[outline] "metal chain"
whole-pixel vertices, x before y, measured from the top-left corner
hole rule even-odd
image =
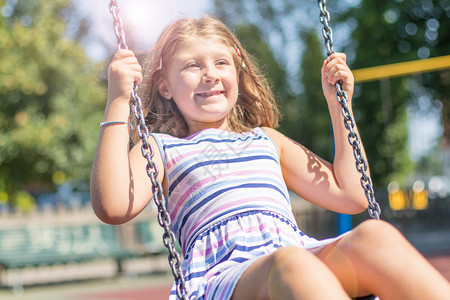
[[[369,204],[368,208],[368,212],[371,218],[380,219],[381,211],[379,204],[376,202],[373,187],[373,183],[370,177],[366,172],[368,168],[368,165],[363,155],[361,148],[361,141],[359,136],[355,129],[355,122],[353,117],[348,108],[348,98],[346,92],[342,90],[342,85],[340,81],[334,85],[337,91],[336,97],[341,106],[341,112],[344,118],[344,126],[349,131],[348,140],[353,149],[354,156],[356,161],[356,168],[358,172],[362,174],[361,180],[360,181]],[[330,15],[326,7],[326,0],[318,0],[320,11],[320,21],[323,25],[322,34],[325,42],[325,46],[328,57],[334,53],[333,44],[332,30],[329,25]]]
[[[170,228],[171,220],[166,208],[166,203],[163,190],[161,183],[158,179],[159,170],[153,160],[154,152],[153,148],[148,139],[150,134],[148,128],[145,123],[145,119],[142,107],[142,102],[138,94],[138,86],[135,82],[131,94],[131,105],[133,113],[137,121],[137,132],[142,141],[141,151],[143,156],[147,161],[146,171],[151,181],[154,200],[158,209],[158,222],[163,227],[164,231],[162,238],[165,246],[169,252],[168,259],[176,284],[176,292],[179,299],[188,299],[188,293],[185,281],[181,269],[181,259],[175,247],[176,236]],[[118,49],[128,49],[125,38],[122,21],[119,13],[120,9],[117,0],[111,0],[109,4],[109,10],[113,17],[114,30],[118,43]]]

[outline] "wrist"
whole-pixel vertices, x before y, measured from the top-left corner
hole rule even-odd
[[[128,121],[128,120],[130,116],[130,101],[128,98],[127,101],[120,100],[120,98],[117,98],[112,101],[108,100],[105,110],[103,121],[110,121],[112,120],[117,121]]]
[[[108,94],[107,103],[107,105],[118,104],[116,105],[128,106],[129,108],[131,101],[131,94],[129,95],[125,95],[113,96],[110,94]]]
[[[345,99],[338,99],[338,98],[335,92],[332,96],[327,97],[327,103],[329,108],[332,109],[341,108],[342,106],[343,105],[339,102]],[[346,104],[350,111],[352,108],[352,103],[351,98],[347,97],[349,96],[347,94],[346,103]]]

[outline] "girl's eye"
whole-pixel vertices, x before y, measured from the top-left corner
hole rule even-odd
[[[190,63],[185,67],[188,68],[197,68],[200,66],[196,63]]]
[[[224,60],[219,60],[217,63],[217,65],[228,65],[228,61]]]

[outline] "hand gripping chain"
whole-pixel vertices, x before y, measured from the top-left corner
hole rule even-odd
[[[187,290],[184,278],[181,269],[181,263],[180,256],[175,247],[176,236],[170,228],[171,220],[166,208],[166,203],[162,186],[158,179],[159,170],[157,166],[152,159],[154,155],[154,150],[148,140],[149,134],[149,130],[145,123],[145,119],[142,107],[142,102],[138,94],[138,86],[135,82],[131,94],[131,105],[134,115],[137,120],[137,132],[142,141],[141,151],[143,156],[147,161],[146,171],[151,181],[154,200],[158,208],[158,222],[164,228],[163,239],[163,243],[169,252],[168,259],[176,284],[176,292],[179,299],[187,299]],[[119,12],[119,6],[117,0],[111,0],[109,4],[109,10],[113,17],[113,25],[118,44],[118,49],[128,49],[125,38],[122,21]]]
[[[341,111],[344,118],[344,122],[345,128],[349,131],[348,140],[353,149],[354,156],[356,161],[356,168],[358,172],[362,174],[361,180],[360,181],[365,193],[365,195],[369,203],[368,212],[371,217],[375,219],[380,219],[381,211],[379,204],[375,200],[373,185],[372,180],[366,172],[368,168],[368,165],[362,153],[361,146],[361,141],[358,133],[354,130],[355,122],[353,117],[348,108],[348,99],[346,93],[342,89],[341,81],[335,84],[337,92],[336,96],[338,101],[341,105]],[[326,8],[326,0],[318,0],[320,11],[320,22],[323,24],[322,35],[324,39],[327,52],[327,57],[334,53],[333,46],[332,30],[329,25],[330,15]]]

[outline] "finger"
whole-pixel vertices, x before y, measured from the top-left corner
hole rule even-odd
[[[346,65],[346,61],[341,57],[335,57],[329,60],[327,58],[326,63],[326,69],[328,73],[334,66],[338,65]]]
[[[138,72],[135,72],[133,73],[134,77],[134,82],[136,82],[136,84],[140,84],[142,82],[143,78],[142,74],[139,70]]]
[[[136,57],[132,56],[127,57],[123,58],[120,60],[123,64],[132,66],[133,65],[139,65],[139,63]]]
[[[330,61],[335,59],[338,58],[342,59],[345,63],[346,61],[346,55],[345,53],[341,53],[337,52],[335,53],[334,53],[327,58],[327,61]]]
[[[125,73],[131,71],[142,72],[142,68],[135,57],[128,57],[123,59],[115,61],[112,62],[109,67],[113,72]]]
[[[327,74],[328,72],[327,67],[328,61],[325,59],[324,61],[321,69],[322,79],[325,80],[327,79]]]
[[[329,83],[334,84],[339,80],[346,80],[346,78],[350,77],[350,71],[346,65],[338,64],[336,64],[331,68],[327,74],[327,78]]]
[[[138,64],[123,64],[123,62],[114,62],[109,65],[108,72],[112,74],[118,74],[121,76],[126,76],[131,72],[136,72],[141,74],[142,72],[142,67]]]
[[[330,83],[334,84],[331,79],[334,74],[335,73],[339,71],[344,71],[350,73],[352,73],[351,72],[344,60],[340,57],[335,57],[335,58],[331,60],[332,61],[326,63],[325,68],[325,75]]]
[[[334,85],[336,83],[339,81],[341,81],[344,83],[348,83],[350,82],[352,77],[351,76],[349,73],[343,70],[340,70],[336,72],[330,77],[329,82]]]
[[[326,59],[326,63],[327,71],[328,71],[334,66],[337,64],[347,65],[346,60],[346,55],[342,53],[335,53]]]
[[[119,49],[114,56],[113,60],[119,60],[123,59],[127,57],[135,57],[134,52],[128,49]]]

